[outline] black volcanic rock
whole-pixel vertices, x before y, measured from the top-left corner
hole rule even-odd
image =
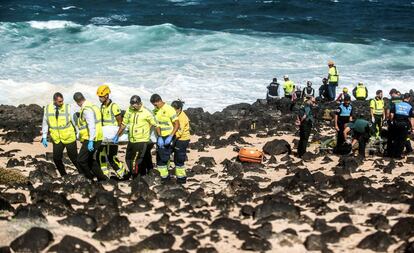
[[[48,252],[67,253],[65,252],[78,253],[98,253],[99,251],[92,245],[78,238],[69,235],[65,235],[59,243],[52,246],[48,251]]]
[[[365,249],[370,249],[377,252],[386,252],[388,248],[391,244],[393,244],[397,241],[394,239],[389,235],[385,232],[381,231],[378,231],[374,233],[369,235],[362,240],[360,242],[357,246],[358,248]]]
[[[40,252],[48,246],[53,240],[53,234],[49,231],[43,228],[37,227],[33,227],[27,231],[22,235],[17,238],[11,242],[10,247],[16,252]]]
[[[136,231],[135,229],[130,227],[130,223],[127,217],[125,216],[116,216],[113,218],[98,231],[93,235],[93,238],[98,240],[107,241],[119,239],[128,235]]]
[[[92,217],[88,215],[84,214],[75,214],[57,222],[61,223],[60,224],[73,226],[78,227],[86,231],[95,231],[97,228],[97,224],[96,220]]]
[[[263,149],[264,153],[268,154],[269,155],[275,155],[286,154],[284,153],[290,154],[291,152],[291,147],[289,143],[285,140],[283,140],[275,139],[275,140],[267,142],[264,146]]]

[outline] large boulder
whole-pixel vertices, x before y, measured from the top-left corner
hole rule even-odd
[[[264,153],[265,153],[269,155],[278,155],[287,153],[290,154],[291,152],[291,147],[289,143],[285,140],[282,140],[276,139],[266,143],[263,148]]]

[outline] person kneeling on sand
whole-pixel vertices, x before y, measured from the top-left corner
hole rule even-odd
[[[346,124],[343,134],[344,134],[344,138],[348,144],[354,145],[357,141],[359,145],[358,148],[359,156],[365,158],[365,150],[367,142],[368,142],[373,131],[373,124],[370,122],[364,119],[359,118],[353,122],[349,123]],[[348,139],[349,136],[352,136],[352,140]]]

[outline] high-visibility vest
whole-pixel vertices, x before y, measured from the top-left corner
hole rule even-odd
[[[168,104],[164,104],[161,108],[157,109],[154,110],[154,113],[156,121],[160,128],[161,134],[162,137],[166,137],[172,133],[174,128],[173,123],[177,120],[178,120],[175,109],[169,105]]]
[[[333,66],[329,68],[329,72],[327,73],[329,73],[328,78],[329,76],[328,82],[337,83],[339,78],[338,72],[336,66]]]
[[[58,108],[58,115],[56,118],[56,106],[52,103],[44,108],[50,135],[54,143],[57,144],[61,142],[64,144],[68,144],[76,141],[76,133],[71,121],[70,108],[70,104],[64,104]]]
[[[112,102],[111,102],[109,106],[103,105],[101,106],[102,120],[102,125],[105,126],[118,126],[118,123],[115,117],[114,110],[118,111],[120,114],[120,110],[118,105]]]
[[[103,140],[103,133],[101,120],[102,118],[101,113],[98,107],[90,102],[86,101],[85,101],[80,111],[80,116],[79,116],[77,124],[79,129],[79,137],[81,142],[84,141],[89,140],[89,131],[87,123],[84,117],[84,111],[86,110],[90,110],[92,111],[94,116],[95,130],[95,136],[94,141],[99,141]]]
[[[283,87],[285,94],[286,95],[291,94],[294,90],[295,85],[294,84],[291,80],[289,80],[285,82]]]
[[[364,85],[358,85],[356,90],[355,92],[356,98],[364,98],[368,95],[366,93],[366,89]]]
[[[375,98],[371,100],[371,106],[369,106],[373,109],[373,113],[376,115],[383,115],[384,109],[384,101],[383,99],[379,99]]]
[[[131,107],[127,110],[124,116],[122,124],[128,126],[129,132],[129,142],[133,143],[142,142],[150,142],[151,126],[156,126],[156,122],[153,114],[147,109],[143,106],[138,110],[132,109]]]

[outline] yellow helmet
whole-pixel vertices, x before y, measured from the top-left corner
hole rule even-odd
[[[108,85],[102,85],[98,87],[97,91],[97,95],[101,97],[110,94],[111,90],[110,92],[110,89]]]
[[[348,92],[348,88],[343,88],[343,92],[346,93]]]

